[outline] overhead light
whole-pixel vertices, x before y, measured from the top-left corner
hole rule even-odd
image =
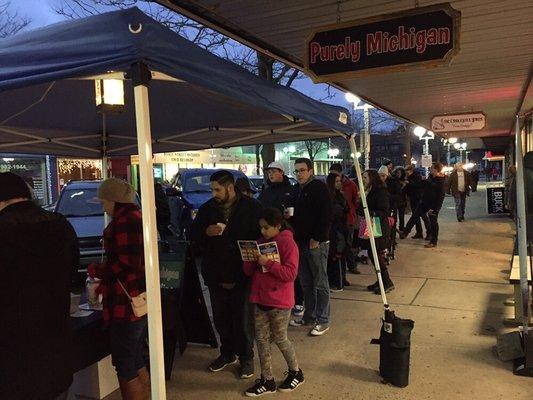
[[[125,103],[124,100],[124,84],[122,79],[101,79],[95,81],[95,98],[98,111],[105,112],[123,112]]]
[[[467,144],[468,143],[465,142],[461,143],[461,148],[464,150],[466,150],[467,146]]]
[[[12,162],[16,159],[12,158],[3,158],[2,160],[5,162]]]
[[[454,144],[457,143],[458,139],[454,137],[450,137],[449,139],[448,137],[448,141],[450,144]]]
[[[421,137],[426,133],[426,129],[420,126],[416,126],[413,131],[416,136],[420,138]]]
[[[345,95],[345,99],[350,103],[353,103],[355,107],[361,100],[359,97],[349,92],[348,91]]]
[[[454,148],[457,149],[457,150],[461,148],[461,144],[456,142],[455,144],[454,142]]]

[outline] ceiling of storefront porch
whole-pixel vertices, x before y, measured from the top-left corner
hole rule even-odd
[[[515,113],[533,109],[533,98],[530,87],[533,64],[533,25],[531,19],[533,4],[532,0],[458,0],[450,2],[453,8],[461,12],[460,50],[448,66],[411,69],[407,71],[388,73],[335,82],[339,86],[354,93],[381,108],[412,122],[429,127],[432,115],[477,111],[482,111],[488,116],[485,130],[452,135],[462,137],[485,137],[511,135]],[[439,1],[389,0],[268,0],[157,0],[162,4],[181,12],[259,50],[266,51],[281,60],[302,68],[305,40],[310,31],[317,27],[336,23],[339,15],[342,22],[410,9],[418,3],[420,7],[441,3]]]

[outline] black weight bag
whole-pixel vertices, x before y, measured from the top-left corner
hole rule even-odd
[[[385,319],[383,320],[379,339],[372,339],[371,344],[380,344],[380,362],[379,373],[385,383],[390,383],[395,386],[400,387],[406,387],[409,382],[410,344],[410,340],[411,332],[414,327],[414,321],[407,319],[403,319],[396,317],[393,311],[385,310]]]

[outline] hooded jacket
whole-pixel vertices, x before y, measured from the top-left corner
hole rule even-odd
[[[422,197],[421,202],[426,209],[431,210],[440,210],[442,206],[445,196],[445,185],[446,179],[444,176],[440,176],[434,177],[432,176],[426,181],[424,191]]]
[[[294,282],[298,273],[299,252],[290,230],[283,230],[274,238],[267,241],[275,241],[277,244],[281,262],[268,261],[266,265],[267,272],[263,272],[262,267],[255,262],[244,262],[243,267],[244,273],[252,279],[250,295],[249,299],[251,303],[272,307],[284,309],[289,309],[293,307],[295,303],[294,298]],[[257,241],[260,243],[268,242],[263,238]]]
[[[79,267],[79,250],[75,231],[63,216],[45,211],[30,201],[13,204],[0,211],[0,303],[2,307],[2,326],[0,333],[0,399],[21,399],[44,400],[53,399],[66,390],[72,382],[71,358],[72,354],[72,335],[70,325],[70,291],[73,273]]]

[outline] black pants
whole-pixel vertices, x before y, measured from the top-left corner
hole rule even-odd
[[[400,231],[403,231],[405,226],[405,206],[402,206],[398,208],[397,212],[397,216],[396,220]]]
[[[409,234],[413,227],[416,226],[416,236],[423,236],[421,220],[423,221],[426,230],[426,234],[429,235],[431,234],[431,226],[427,214],[427,208],[423,206],[417,201],[411,201],[412,215],[405,226],[403,230],[406,234]]]
[[[439,228],[438,219],[439,210],[431,210],[428,214],[429,221],[431,226],[431,236],[430,243],[434,244],[436,245],[438,241]]]
[[[228,357],[239,356],[241,361],[253,359],[253,318],[249,301],[247,295],[247,288],[238,286],[233,289],[226,289],[217,286],[213,286],[209,288],[215,326],[219,335],[221,343],[220,351],[223,356]],[[252,332],[248,331],[252,328]]]
[[[295,305],[299,305],[303,306],[304,304],[304,295],[303,288],[300,281],[298,276],[297,276],[294,282],[295,300]]]
[[[383,251],[378,251],[378,257],[383,283],[385,286],[389,286],[393,284],[388,271],[386,259],[384,254]],[[374,261],[373,252],[370,250],[368,250],[368,254],[371,261],[373,265],[375,265]]]
[[[345,260],[341,259],[335,260],[328,257],[328,264],[327,269],[328,275],[328,279],[330,287],[343,288],[346,281],[346,268],[347,264],[346,264]]]

